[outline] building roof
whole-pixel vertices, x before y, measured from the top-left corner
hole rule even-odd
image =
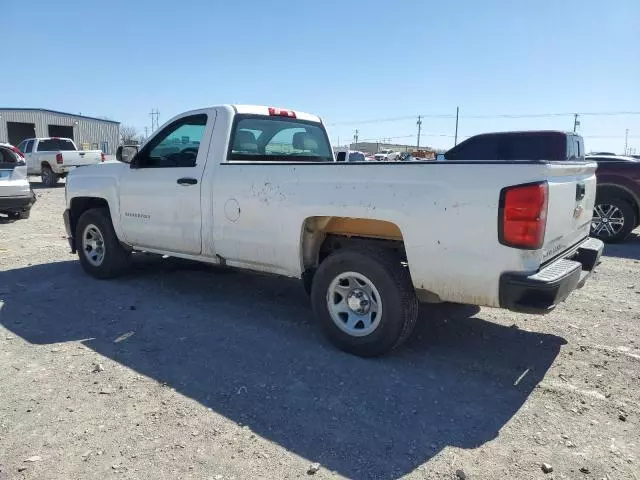
[[[70,113],[47,109],[39,108],[12,108],[0,107],[0,112],[5,111],[25,111],[40,112],[51,113],[55,114],[87,119],[99,121],[110,123],[120,124],[120,122],[106,119]]]

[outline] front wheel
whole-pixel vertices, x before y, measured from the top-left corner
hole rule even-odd
[[[125,272],[129,265],[130,259],[130,253],[122,247],[114,231],[108,209],[100,208],[98,209],[91,209],[83,213],[78,221],[75,239],[79,257],[83,269],[89,274],[100,279],[114,278]]]
[[[597,200],[594,209],[591,227],[591,236],[595,237],[607,243],[615,243],[624,240],[634,228],[637,221],[633,207],[626,201],[620,198],[604,198]]]
[[[377,356],[388,352],[401,344],[411,333],[415,325],[418,313],[418,304],[408,270],[396,255],[382,250],[345,250],[331,254],[320,266],[314,276],[311,295],[314,312],[327,337],[339,348],[349,353],[364,357]]]

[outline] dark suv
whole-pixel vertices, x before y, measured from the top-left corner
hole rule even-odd
[[[580,161],[584,160],[585,153],[583,140],[581,136],[573,132],[551,131],[516,131],[514,132],[499,132],[476,135],[467,139],[446,152],[444,156],[447,161],[471,161],[475,160],[490,161],[561,161],[565,160]]]
[[[606,155],[588,155],[585,160],[598,162],[597,177],[597,194],[592,223],[591,235],[604,241],[612,243],[624,240],[632,230],[640,225],[640,161],[630,157]]]

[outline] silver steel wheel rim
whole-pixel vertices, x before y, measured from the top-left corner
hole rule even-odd
[[[339,329],[351,336],[361,337],[371,334],[379,326],[382,315],[382,301],[376,286],[365,276],[356,272],[343,272],[334,278],[328,288],[326,300],[329,313],[333,321]]]
[[[82,249],[86,259],[93,266],[98,267],[103,263],[105,252],[104,240],[99,228],[92,224],[88,224],[84,229],[82,237]]]
[[[592,233],[596,235],[605,236],[614,236],[620,232],[624,226],[624,216],[621,210],[614,205],[608,204],[597,204],[594,208],[592,220]]]

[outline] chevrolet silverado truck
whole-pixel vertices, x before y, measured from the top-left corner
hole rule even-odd
[[[536,313],[549,312],[575,289],[582,286],[600,258],[604,243],[588,237],[596,191],[595,164],[584,162],[515,161],[379,162],[336,162],[322,121],[315,115],[272,107],[229,105],[186,112],[171,119],[141,147],[119,147],[116,158],[121,162],[74,170],[67,178],[64,221],[72,253],[77,252],[84,271],[101,280],[125,273],[134,252],[141,251],[298,278],[308,291],[319,324],[332,342],[345,351],[362,356],[382,355],[402,343],[410,334],[417,320],[419,303],[456,302]]]
[[[53,137],[51,138],[42,138],[26,139],[17,147],[26,156],[28,175],[40,175],[44,185],[50,187],[55,186],[59,179],[66,177],[68,173],[77,167],[97,164],[105,161],[104,153],[99,150],[78,150],[72,139]]]
[[[597,186],[596,202],[594,208],[591,235],[608,243],[622,242],[632,231],[640,225],[640,161],[631,157],[604,155],[587,156],[587,160],[598,163],[598,167],[596,172]]]

